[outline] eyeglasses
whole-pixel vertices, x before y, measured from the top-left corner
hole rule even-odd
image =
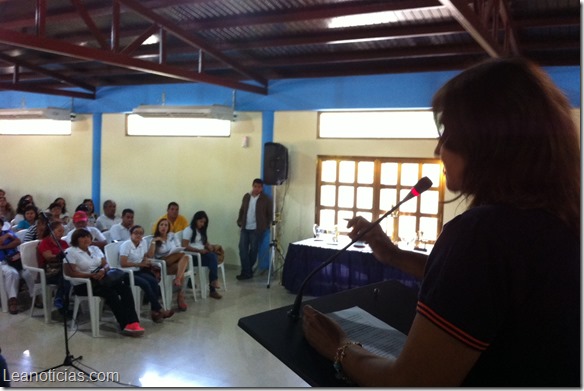
[[[131,235],[135,235],[142,236],[144,235],[144,232],[135,231],[131,233],[133,234]]]

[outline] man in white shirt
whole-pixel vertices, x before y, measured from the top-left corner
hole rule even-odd
[[[72,220],[74,227],[67,235],[64,240],[70,245],[73,232],[78,229],[85,229],[91,233],[93,238],[93,243],[91,244],[99,247],[102,251],[107,243],[106,237],[102,234],[100,230],[95,227],[89,227],[87,214],[83,211],[77,211],[73,216]]]
[[[134,224],[134,211],[131,209],[124,209],[122,213],[121,222],[117,224],[112,225],[109,231],[112,242],[117,242],[129,240],[131,235],[130,233],[130,229]]]
[[[98,217],[96,221],[96,227],[102,232],[109,230],[113,225],[121,222],[121,218],[118,216],[116,216],[116,210],[117,204],[112,200],[107,199],[103,204],[103,214]]]

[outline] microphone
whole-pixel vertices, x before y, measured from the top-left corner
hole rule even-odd
[[[288,313],[288,315],[291,319],[296,320],[300,318],[300,308],[303,296],[303,291],[307,284],[316,273],[334,261],[338,256],[349,248],[349,247],[362,238],[375,227],[380,224],[381,221],[394,212],[404,203],[411,199],[420,195],[432,186],[432,181],[427,177],[422,177],[404,198],[382,216],[374,222],[366,229],[359,233],[351,242],[331,256],[309,274],[304,280],[301,285],[292,308]]]

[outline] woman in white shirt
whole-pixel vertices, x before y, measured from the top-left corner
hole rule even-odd
[[[148,250],[148,257],[153,257],[165,260],[168,274],[175,275],[174,286],[181,290],[177,293],[177,302],[179,311],[186,311],[187,307],[185,300],[185,296],[183,284],[185,271],[188,265],[189,256],[185,254],[179,249],[180,245],[174,233],[170,231],[171,224],[168,219],[164,218],[157,222],[153,237]]]
[[[184,229],[182,243],[186,251],[200,253],[202,265],[209,269],[210,293],[210,297],[221,300],[222,296],[217,292],[218,284],[218,261],[217,256],[214,252],[214,246],[208,242],[207,231],[209,220],[207,214],[203,211],[197,211],[194,215],[191,221],[190,226]]]
[[[140,327],[134,305],[133,296],[129,284],[123,280],[109,288],[99,285],[98,281],[102,279],[110,268],[105,259],[103,252],[97,247],[91,245],[93,240],[91,233],[85,229],[81,228],[74,231],[71,240],[71,247],[66,250],[66,258],[68,262],[64,263],[65,272],[69,277],[90,278],[95,282],[92,286],[95,295],[105,298],[105,302],[110,308],[119,324],[123,334],[133,336],[139,336],[144,333],[144,329]],[[73,282],[73,293],[82,296],[87,296],[87,286],[80,282]]]
[[[171,310],[164,310],[159,301],[160,297],[158,285],[158,281],[152,271],[152,263],[147,257],[148,245],[144,237],[144,228],[139,225],[135,225],[130,228],[130,240],[125,241],[121,244],[119,249],[120,263],[121,267],[133,269],[134,283],[142,289],[151,307],[151,318],[156,323],[161,323],[163,319],[171,317],[175,312]]]

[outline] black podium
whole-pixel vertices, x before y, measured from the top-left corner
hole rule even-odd
[[[237,324],[241,328],[297,374],[311,386],[326,387],[341,387],[349,385],[337,378],[331,362],[320,356],[306,341],[303,336],[301,319],[295,321],[289,318],[287,314],[292,305],[241,318]],[[414,318],[417,299],[417,290],[405,286],[396,281],[385,281],[302,302],[308,304],[320,311],[326,313],[337,311],[356,306],[360,307],[386,323],[407,334]]]

